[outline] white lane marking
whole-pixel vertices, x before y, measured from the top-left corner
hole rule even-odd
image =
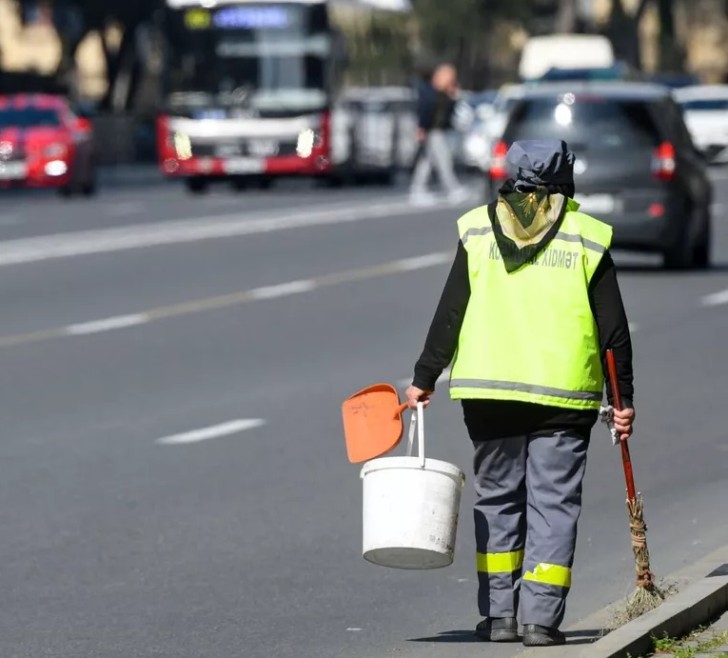
[[[399,217],[423,213],[422,209],[413,208],[406,200],[373,204],[365,201],[358,206],[351,203],[329,204],[322,208],[306,208],[293,212],[281,210],[245,215],[241,213],[202,217],[192,219],[69,233],[3,241],[0,256],[0,266],[12,265],[165,245],[189,243],[206,240],[262,234],[288,229],[312,227],[350,223],[383,217]],[[435,212],[445,207],[444,203],[427,208],[427,212]]]
[[[65,328],[65,333],[69,335],[85,335],[125,328],[142,324],[149,322],[152,319],[146,314],[145,313],[113,317],[105,319],[71,325]]]
[[[265,419],[239,419],[209,427],[179,434],[173,435],[158,439],[156,443],[160,445],[182,445],[200,442],[232,435],[260,427],[265,425]]]
[[[299,280],[281,284],[257,288],[250,291],[251,296],[257,300],[273,299],[308,292],[313,290],[317,287],[315,281],[310,280]]]
[[[422,256],[400,260],[395,263],[400,271],[412,271],[426,268],[449,262],[451,255],[446,252],[440,252]]]
[[[359,632],[363,630],[362,628],[358,627],[349,627],[345,630],[348,632]]]
[[[702,297],[702,304],[705,306],[716,306],[726,304],[728,304],[728,289],[722,291],[706,295]]]
[[[0,337],[0,348],[23,345],[71,335],[80,335],[122,328],[144,323],[199,314],[208,311],[235,307],[248,303],[265,299],[273,299],[321,288],[327,288],[355,282],[360,282],[409,272],[415,269],[412,261],[417,261],[417,269],[432,267],[449,261],[454,255],[448,252],[440,252],[411,259],[405,259],[351,270],[336,272],[313,278],[253,289],[237,291],[231,293],[154,308],[136,314],[116,317],[73,325],[69,327],[58,327],[27,333]]]

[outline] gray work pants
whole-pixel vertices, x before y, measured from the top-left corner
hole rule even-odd
[[[437,172],[441,183],[447,193],[454,193],[461,187],[455,174],[453,160],[446,133],[441,130],[433,130],[427,134],[426,139],[415,166],[411,187],[411,194],[424,194],[427,190],[428,182],[433,169]]]
[[[588,443],[587,439],[573,432],[555,432],[479,442],[475,442],[475,484],[477,499],[474,510],[476,535],[479,588],[478,600],[480,612],[484,617],[519,617],[521,623],[558,627],[564,619],[566,598],[570,585]]]

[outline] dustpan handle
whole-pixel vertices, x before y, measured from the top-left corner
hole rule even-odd
[[[407,456],[412,456],[414,445],[415,432],[416,430],[418,442],[418,455],[420,462],[420,468],[425,468],[424,422],[424,406],[422,402],[418,402],[416,411],[413,410],[411,417],[407,448]]]

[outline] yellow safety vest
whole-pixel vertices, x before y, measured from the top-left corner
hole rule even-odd
[[[577,410],[599,409],[604,382],[597,327],[589,302],[588,291],[589,283],[612,239],[612,227],[578,211],[579,204],[569,199],[564,218],[556,236],[533,260],[512,273],[506,271],[494,236],[487,206],[480,207],[464,215],[458,222],[460,237],[467,251],[471,293],[460,334],[450,382],[450,394],[453,399],[483,399],[520,401]]]

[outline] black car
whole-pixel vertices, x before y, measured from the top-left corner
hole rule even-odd
[[[582,204],[581,210],[614,226],[614,248],[662,254],[666,268],[708,268],[711,248],[711,221],[710,216],[712,189],[704,159],[694,146],[679,107],[665,87],[640,83],[572,83],[542,84],[527,90],[514,106],[501,141],[495,145],[487,189],[488,200],[493,199],[506,176],[505,155],[510,144],[516,140],[551,138],[564,139],[577,157],[575,165],[576,199]]]

